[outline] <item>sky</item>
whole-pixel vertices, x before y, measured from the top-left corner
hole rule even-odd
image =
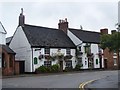
[[[18,19],[19,15],[21,12],[21,8],[23,8],[23,12],[25,16],[25,24],[35,25],[40,26],[54,28],[58,28],[58,25],[59,19],[63,19],[67,18],[67,19],[69,23],[69,28],[73,28],[80,29],[80,25],[82,26],[84,30],[100,32],[100,29],[107,28],[109,29],[109,34],[110,32],[110,31],[116,29],[115,26],[116,23],[118,23],[118,0],[73,0],[38,0],[40,1],[34,0],[23,0],[19,1],[15,0],[9,0],[9,2],[6,0],[1,0],[0,3],[0,20],[2,23],[7,33],[6,37],[9,37],[13,35],[18,25]]]

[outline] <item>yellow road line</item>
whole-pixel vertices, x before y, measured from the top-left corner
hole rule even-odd
[[[99,79],[91,80],[90,81],[84,82],[79,85],[80,90],[86,90],[84,89],[86,85],[95,81]],[[100,79],[100,78],[99,78]]]

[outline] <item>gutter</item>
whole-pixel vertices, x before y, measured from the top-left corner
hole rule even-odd
[[[82,43],[84,42],[81,43],[75,46],[77,46],[84,44]]]

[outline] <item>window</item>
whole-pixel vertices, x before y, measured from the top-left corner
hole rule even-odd
[[[98,59],[96,59],[96,64],[98,64]]]
[[[87,65],[87,61],[85,61],[85,65]]]
[[[44,61],[44,66],[49,67],[51,66],[52,62],[50,61]]]
[[[5,55],[6,54],[2,53],[2,67],[4,68],[6,65],[5,59]]]
[[[78,62],[77,64],[81,65],[82,63],[82,58],[80,58],[79,57]]]
[[[85,45],[84,50],[85,48],[85,53],[90,53],[91,52],[90,47],[86,47]]]
[[[68,68],[72,68],[72,61],[70,60],[71,61],[66,61],[66,67]]]
[[[69,55],[71,54],[71,50],[70,49],[66,49],[66,54]]]
[[[45,54],[50,54],[50,48],[45,48]]]
[[[12,56],[11,54],[9,57],[9,67],[13,67],[13,63]]]
[[[115,49],[113,52],[114,55],[117,55],[117,53]]]
[[[112,59],[114,60],[114,66],[118,65],[117,64],[117,59],[116,58]]]
[[[81,51],[81,46],[77,47],[79,48],[79,51]]]
[[[38,62],[37,57],[34,57],[34,64],[37,64]]]

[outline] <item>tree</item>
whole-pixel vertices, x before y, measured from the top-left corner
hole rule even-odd
[[[101,47],[102,49],[109,48],[110,51],[117,51],[117,55],[118,53],[117,57],[118,55],[118,60],[120,64],[120,59],[119,61],[120,57],[119,59],[120,47],[120,32],[115,32],[112,34],[106,34],[101,36]],[[120,70],[120,66],[119,64],[119,68]]]

